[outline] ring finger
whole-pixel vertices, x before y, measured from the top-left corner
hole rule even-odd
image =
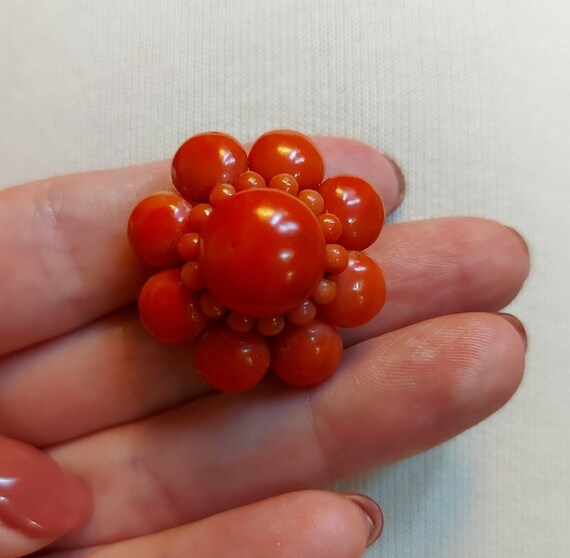
[[[273,381],[241,396],[214,395],[138,422],[111,429],[54,449],[53,456],[88,481],[95,495],[95,513],[87,526],[61,543],[66,547],[102,544],[155,532],[281,493],[326,485],[334,480],[411,455],[437,445],[485,418],[506,402],[519,384],[524,364],[525,341],[508,320],[489,314],[474,313],[445,316],[416,324],[348,348],[338,373],[328,382],[310,391],[291,390]]]

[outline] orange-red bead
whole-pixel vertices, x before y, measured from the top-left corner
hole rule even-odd
[[[254,323],[254,319],[250,317],[240,314],[232,312],[227,315],[226,320],[227,325],[231,330],[239,333],[243,333],[249,331],[253,328]]]
[[[324,206],[324,201],[322,196],[315,190],[310,189],[306,189],[299,192],[298,196],[301,201],[316,215],[318,215],[323,212]]]
[[[180,146],[173,159],[172,166],[172,180],[174,185],[184,198],[194,203],[207,202],[211,191],[217,184],[231,183],[248,167],[247,155],[242,145],[234,138],[226,134],[215,132],[207,132],[192,137]]]
[[[256,319],[256,328],[259,333],[263,335],[268,337],[277,335],[282,331],[285,326],[285,320],[283,316],[281,316],[262,318]]]
[[[235,187],[230,184],[220,184],[213,188],[210,194],[209,201],[212,206],[216,206],[225,201],[236,193]]]
[[[295,177],[301,190],[307,188],[317,188],[322,181],[324,173],[324,160],[315,144],[307,135],[291,130],[272,130],[259,137],[252,146],[249,155],[249,168],[259,173],[268,181],[274,176],[281,173],[287,173]]]
[[[329,280],[335,283],[337,288],[336,296],[333,301],[320,307],[319,312],[323,319],[336,326],[347,328],[358,327],[372,320],[379,312],[386,300],[386,286],[382,272],[377,263],[364,253],[352,251],[349,254],[349,264],[344,271],[336,275],[331,275]]]
[[[316,289],[313,295],[313,298],[316,303],[320,305],[327,304],[331,303],[334,299],[338,290],[335,282],[326,279],[322,279]]]
[[[213,211],[213,207],[209,204],[204,203],[200,203],[193,207],[190,212],[189,220],[189,224],[188,228],[194,232],[199,232],[210,216]]]
[[[310,300],[303,301],[303,303],[293,310],[287,313],[286,316],[290,323],[296,326],[302,326],[307,324],[315,319],[317,312],[317,308],[315,303]]]
[[[319,320],[314,320],[308,324],[299,327],[289,324],[280,335],[271,341],[271,366],[274,373],[285,382],[294,386],[307,388],[320,383],[332,376],[342,358],[343,342],[341,336],[332,325]]]
[[[180,264],[180,257],[177,250],[177,242],[187,230],[188,222],[191,211],[191,205],[179,195],[171,192],[153,194],[139,202],[132,212],[128,224],[128,235],[130,243],[139,260],[154,267],[172,267]]]
[[[271,178],[269,183],[269,187],[281,190],[292,195],[297,195],[299,191],[299,186],[297,181],[292,175],[285,173],[280,173]]]
[[[337,241],[340,237],[342,233],[342,227],[340,219],[336,215],[329,213],[322,213],[316,217],[322,229],[327,243],[333,243]]]
[[[350,250],[364,250],[375,242],[379,235],[384,222],[384,207],[380,196],[371,184],[362,178],[354,176],[338,176],[328,179],[319,187],[319,191],[323,198],[326,211],[334,214],[340,219],[342,226],[342,233],[337,242]]]
[[[296,198],[280,191],[264,187],[240,192],[217,208],[201,231],[200,258],[201,273],[207,287],[218,299],[232,311],[255,317],[270,317],[282,314],[299,305],[310,296],[325,272],[325,245],[322,232],[314,216],[306,206]]]
[[[349,258],[348,251],[343,246],[336,244],[328,244],[326,247],[326,272],[337,274],[345,270],[348,264]]]
[[[261,188],[266,186],[266,182],[264,178],[258,173],[253,171],[245,171],[236,178],[234,185],[236,192],[247,190],[254,188]]]
[[[193,341],[205,328],[208,321],[206,316],[200,311],[197,295],[185,288],[181,280],[181,272],[177,269],[168,269],[155,274],[149,278],[143,287],[139,297],[139,310],[141,320],[147,331],[160,342],[166,344],[175,344]]]
[[[262,336],[253,331],[240,333],[231,330],[225,325],[220,325],[207,331],[197,344],[194,363],[197,370],[211,386],[219,390],[229,392],[240,392],[254,388],[263,378],[269,369],[270,354],[267,342]]]
[[[181,280],[185,287],[192,291],[197,292],[204,290],[204,284],[200,276],[199,271],[199,266],[197,262],[188,262],[181,268]]]
[[[178,243],[177,247],[179,255],[186,261],[195,261],[198,259],[199,249],[199,243],[200,237],[198,233],[187,233],[181,237]]]
[[[204,291],[200,297],[200,307],[203,313],[207,316],[211,318],[216,319],[223,317],[227,311],[226,307],[221,304],[217,299],[215,299],[209,291]]]

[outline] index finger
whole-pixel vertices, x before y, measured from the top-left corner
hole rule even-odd
[[[167,161],[112,170],[83,173],[44,180],[0,191],[0,253],[3,259],[0,281],[0,354],[5,354],[68,332],[135,300],[142,283],[148,274],[148,269],[136,261],[127,241],[126,224],[131,211],[138,201],[156,191],[172,189]],[[401,174],[392,161],[369,146],[353,140],[318,136],[316,141],[324,156],[329,172],[358,174],[375,184],[383,198],[387,211],[393,210],[400,201],[403,184]]]

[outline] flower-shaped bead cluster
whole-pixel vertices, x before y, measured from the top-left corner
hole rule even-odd
[[[368,182],[357,176],[337,176],[324,180],[325,168],[323,158],[310,138],[297,132],[281,130],[264,133],[252,146],[249,155],[238,141],[226,134],[211,132],[190,137],[177,151],[172,161],[172,181],[178,193],[162,192],[147,197],[134,208],[129,221],[129,240],[140,261],[160,269],[145,282],[139,297],[140,320],[155,339],[166,344],[195,343],[194,367],[213,387],[225,391],[244,391],[257,385],[270,370],[287,383],[300,387],[314,386],[332,376],[341,358],[343,345],[336,327],[357,327],[371,320],[383,306],[386,295],[383,275],[375,261],[362,252],[376,240],[384,223],[384,209],[380,196]]]

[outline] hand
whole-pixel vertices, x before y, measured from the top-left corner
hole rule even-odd
[[[134,302],[147,271],[137,263],[127,243],[125,228],[130,211],[143,196],[169,187],[169,163],[154,164],[54,178],[0,192],[0,317],[0,436],[0,479],[20,475],[26,496],[21,504],[14,498],[20,520],[46,517],[46,506],[56,506],[48,531],[11,528],[0,482],[0,558],[15,558],[44,547],[85,521],[92,511],[86,489],[42,453],[9,438],[42,448],[64,468],[83,480],[93,493],[94,511],[85,524],[50,546],[51,558],[143,558],[227,555],[350,558],[359,556],[381,528],[380,511],[365,498],[350,498],[312,489],[329,485],[332,481],[392,462],[440,444],[490,415],[507,401],[521,381],[525,351],[524,329],[514,317],[495,314],[514,298],[529,273],[527,246],[516,232],[495,222],[476,218],[449,218],[387,225],[371,253],[383,267],[388,285],[388,302],[379,316],[367,326],[344,333],[346,349],[340,369],[331,380],[311,391],[295,390],[269,379],[254,391],[238,396],[213,393],[189,367],[187,349],[157,345],[140,327]],[[404,186],[395,165],[371,148],[349,139],[316,138],[325,156],[329,174],[356,173],[378,185],[389,212],[401,201]],[[93,554],[72,551],[104,545]]]

